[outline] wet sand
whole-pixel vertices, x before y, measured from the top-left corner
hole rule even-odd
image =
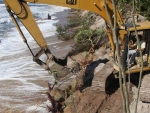
[[[0,81],[0,109],[0,113],[47,113],[46,107],[46,103],[48,103],[47,98],[45,94],[46,91],[48,91],[47,85],[45,81],[49,81],[50,83],[54,83],[54,79],[52,75],[49,75],[47,71],[46,71],[41,67],[37,64],[32,61],[32,57],[29,51],[25,51],[25,52],[19,54],[15,54],[5,57],[0,58],[1,65],[6,64],[5,71],[6,72],[0,72],[1,76],[5,73],[5,75],[8,74],[7,78],[4,76]],[[73,44],[73,40],[67,42],[63,42],[59,40],[58,40],[56,36],[50,36],[52,37],[47,37],[45,38],[53,54],[57,57],[61,57],[67,54]],[[57,14],[53,15],[56,16],[59,21],[57,24],[61,24],[60,23],[64,24],[67,22],[66,19],[68,14],[68,10],[65,10],[67,11],[57,13]],[[39,48],[32,48],[34,52],[35,53],[41,49]],[[16,60],[16,63],[12,63],[12,65],[7,66],[7,63],[10,63],[11,61],[15,62]],[[9,78],[9,73],[14,74],[14,76]],[[24,62],[19,62],[19,60],[24,61]],[[23,63],[25,62],[29,62],[27,63]],[[15,72],[12,71],[14,70]]]

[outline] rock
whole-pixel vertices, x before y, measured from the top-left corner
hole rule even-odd
[[[94,59],[93,57],[93,61],[95,61],[101,59],[109,59],[109,50],[105,49],[107,48],[102,47],[98,49],[98,51],[97,49],[93,55]]]
[[[89,11],[85,11],[87,10],[81,12],[81,16],[85,16]]]
[[[100,106],[107,97],[104,92],[94,91],[93,91],[91,87],[89,87],[85,89],[82,94],[82,97],[79,103],[76,108],[76,111],[72,112],[75,113],[96,113],[98,110]]]
[[[65,77],[70,73],[71,73],[69,68],[68,68],[64,66],[62,66],[56,63],[54,63],[50,68],[51,70],[54,75],[55,79],[59,81],[61,78]]]
[[[104,19],[99,16],[97,16],[95,21],[93,25],[92,23],[92,26],[89,28],[93,29],[100,28],[101,26],[101,28],[106,26],[105,23]]]
[[[100,63],[95,69],[94,71],[94,75],[102,69],[105,64],[104,63]]]
[[[64,113],[73,113],[71,111],[71,107],[70,106],[66,106],[64,109]]]
[[[141,22],[146,21],[146,18],[141,15],[138,14],[138,17],[136,14],[134,17],[136,22]],[[131,18],[131,14],[130,14],[125,17],[127,17],[126,20],[127,18],[126,23],[132,23],[133,21],[132,16]]]
[[[70,78],[64,81],[60,82],[59,83],[56,87],[61,90],[63,91],[67,91],[71,90],[71,86],[72,80],[74,78]]]
[[[75,78],[73,78],[71,84],[71,89],[73,92],[76,91],[78,86],[77,85],[77,79]]]
[[[77,61],[76,62],[74,58],[74,60],[70,57],[68,57],[67,62],[67,67],[71,69],[69,70],[74,73],[78,72],[80,70],[80,66],[78,62]]]
[[[60,102],[64,101],[65,96],[65,92],[63,91],[62,91],[56,87],[55,89],[54,87],[50,93],[51,96],[54,97],[55,100]]]
[[[92,80],[92,84],[93,90],[105,91],[104,92],[106,91],[107,92],[108,92],[107,89],[108,88],[110,83],[111,83],[112,80],[114,80],[114,76],[111,76],[113,71],[114,71],[113,62],[112,61],[108,61],[98,72],[97,70],[97,74],[96,72]]]
[[[80,100],[80,99],[78,95],[79,93],[77,92],[81,92],[79,90],[77,91],[71,95],[65,100],[65,103],[68,107],[68,105],[71,106],[75,106],[73,107],[77,106]]]
[[[68,96],[72,94],[78,89],[79,85],[78,81],[76,80],[79,80],[75,77],[73,78],[68,78],[67,80],[60,82],[59,81],[57,85],[55,85],[55,86],[51,92],[50,91],[51,96],[54,96],[54,99],[57,101],[61,100],[65,100]]]
[[[82,52],[77,55],[72,56],[72,60],[73,58],[76,62],[80,63],[78,62],[85,61],[85,57],[87,56],[87,52]]]
[[[85,69],[82,69],[78,74],[76,77],[77,83],[78,88],[81,88],[83,85],[83,80],[85,73]]]
[[[94,76],[94,71],[97,66],[101,63],[105,63],[109,60],[105,59],[104,60],[98,59],[100,60],[94,61],[88,65],[85,71],[85,75],[83,79],[84,85],[84,87],[87,87],[92,85],[92,80]]]

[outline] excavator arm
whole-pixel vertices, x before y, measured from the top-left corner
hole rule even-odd
[[[42,62],[39,58],[44,52],[47,56],[47,60],[50,60],[52,56],[51,55],[50,49],[49,49],[45,40],[34,18],[27,3],[28,2],[33,3],[37,3],[54,5],[61,6],[78,9],[91,11],[96,13],[99,15],[106,21],[107,25],[108,26],[109,26],[111,22],[113,23],[114,21],[113,14],[113,6],[111,0],[106,0],[107,6],[111,19],[110,21],[108,17],[104,6],[103,0],[63,0],[4,0],[4,2],[6,6],[6,8],[10,15],[18,30],[24,41],[27,45],[31,52],[33,56],[34,61],[36,62],[45,68],[45,69],[49,70],[49,68],[47,65],[47,63]],[[18,24],[14,16],[15,14],[17,17],[25,27],[37,43],[41,48],[41,49],[35,56],[32,52],[23,33]],[[108,27],[107,31],[108,31],[110,43],[111,43],[112,49],[114,49],[114,44],[111,32]],[[117,23],[121,25],[123,22],[118,10],[116,11],[117,17]],[[57,63],[59,63],[59,60],[56,60]]]

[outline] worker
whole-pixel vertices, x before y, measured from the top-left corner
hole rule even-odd
[[[129,67],[130,67],[134,64],[135,58],[135,57],[140,55],[139,50],[137,44],[137,42],[134,44],[129,45],[130,48],[135,48],[130,50],[129,51],[128,53],[129,57]],[[145,51],[146,43],[143,39],[142,35],[138,35],[140,45],[142,53],[143,53],[144,49]]]
[[[48,19],[51,20],[51,17],[48,13]]]

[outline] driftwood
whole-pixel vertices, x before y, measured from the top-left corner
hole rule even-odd
[[[46,92],[47,95],[50,102],[51,102],[51,106],[47,106],[49,112],[56,113],[61,113],[62,109],[62,104],[61,106],[60,102],[56,101],[53,96],[51,96],[49,92]],[[54,87],[55,83],[53,86],[48,82],[47,83],[50,93]]]

